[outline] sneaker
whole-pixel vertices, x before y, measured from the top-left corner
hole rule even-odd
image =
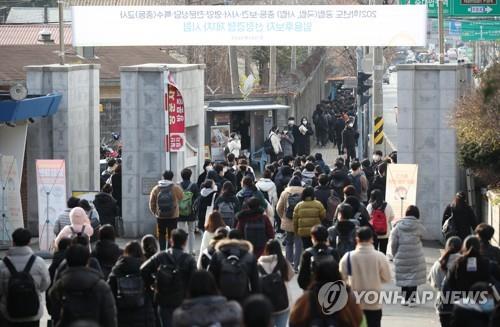
[[[402,306],[408,306],[409,304],[409,302],[404,299],[403,299],[401,303]]]
[[[407,304],[408,306],[409,307],[416,307],[417,305],[416,301],[414,300],[410,300],[410,302],[409,300]]]

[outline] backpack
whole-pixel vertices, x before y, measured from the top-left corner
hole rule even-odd
[[[249,292],[249,282],[248,275],[241,260],[241,258],[234,254],[223,254],[224,257],[221,263],[219,282],[220,291],[228,300],[243,299]]]
[[[252,244],[254,248],[259,249],[263,249],[267,241],[266,229],[265,220],[264,222],[265,217],[261,217],[261,219],[257,221],[247,222],[244,228],[244,238]]]
[[[155,281],[155,298],[160,305],[165,306],[176,307],[180,305],[184,299],[185,295],[185,287],[181,269],[180,270],[181,264],[185,259],[188,254],[184,253],[179,259],[175,259],[170,249],[164,256],[166,259],[157,269]]]
[[[191,183],[190,183],[187,188],[183,191],[183,197],[181,201],[179,203],[179,216],[184,217],[190,217],[193,211],[193,199],[194,195],[192,191],[191,192],[191,187],[195,184]]]
[[[76,321],[92,321],[98,324],[101,310],[101,304],[96,295],[95,288],[101,279],[99,279],[90,287],[86,289],[72,289],[69,287],[63,287],[62,302],[60,318],[58,326],[67,326]]]
[[[361,182],[361,176],[360,174],[356,175],[349,174],[348,177],[350,182],[354,187],[356,189],[356,193],[359,195],[360,195],[362,191]]]
[[[458,235],[458,231],[454,217],[453,208],[451,208],[451,214],[449,218],[447,218],[442,227],[442,233],[445,240],[453,236],[457,236]]]
[[[172,191],[173,185],[172,183],[171,185],[159,187],[159,191],[157,195],[157,215],[160,217],[165,217],[172,214],[176,207]]]
[[[36,288],[35,283],[30,271],[36,259],[36,255],[31,255],[24,269],[18,272],[8,257],[3,258],[4,264],[10,272],[10,275],[7,286],[6,305],[7,312],[10,317],[15,319],[32,317],[38,314],[40,306],[39,296]]]
[[[311,268],[310,266],[311,272],[315,272],[319,262],[327,260],[334,259],[335,261],[334,253],[334,249],[330,247],[328,247],[325,249],[318,249],[314,247],[312,247],[305,250],[311,255],[311,262],[310,260]]]
[[[293,213],[296,206],[301,200],[302,195],[300,193],[297,193],[293,194],[289,194],[287,201],[286,216],[287,218],[292,219],[293,217]]]
[[[145,289],[143,280],[141,275],[127,275],[123,277],[117,277],[116,281],[117,285],[116,304],[118,309],[132,309],[144,306],[145,302]]]
[[[86,225],[84,225],[83,224],[82,229],[80,232],[76,232],[74,228],[72,227],[74,226],[70,226],[70,229],[72,233],[70,238],[79,237],[83,235],[85,230]]]
[[[336,244],[336,249],[339,255],[339,257],[341,257],[346,253],[355,249],[356,244],[355,237],[355,229],[354,231],[348,234],[349,235],[344,235],[338,234]]]
[[[231,228],[233,228],[235,225],[236,216],[235,211],[235,206],[233,202],[227,202],[223,201],[218,204],[218,210],[222,217],[225,224]]]
[[[263,267],[259,264],[258,266],[260,283],[262,292],[270,301],[273,306],[273,312],[279,312],[285,310],[289,307],[289,302],[287,290],[286,286],[280,271],[278,265],[276,265],[272,272],[268,274]]]
[[[371,215],[370,224],[372,225],[373,229],[377,235],[383,235],[387,234],[387,218],[385,214],[385,209],[387,204],[385,201],[379,208],[373,209]]]
[[[264,142],[263,146],[265,154],[270,154],[274,153],[274,149],[270,138],[269,136]]]

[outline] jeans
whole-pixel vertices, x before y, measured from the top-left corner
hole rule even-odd
[[[273,326],[278,327],[286,327],[287,325],[288,320],[289,316],[289,310],[284,311],[286,312],[282,312],[277,314],[273,314],[272,318],[273,318],[274,323]]]
[[[195,252],[194,248],[195,236],[195,231],[196,221],[186,221],[184,222],[178,222],[177,227],[182,229],[188,233],[187,246],[188,253],[193,253]]]
[[[386,254],[388,243],[388,239],[382,239],[378,238],[376,242],[374,242],[374,248],[379,251],[383,253],[384,254]]]
[[[366,318],[367,323],[367,327],[380,327],[381,325],[382,311],[381,309],[379,310],[363,310],[364,314]]]
[[[285,240],[286,244],[285,249],[286,255],[286,259],[291,263],[293,263],[293,266],[295,270],[299,269],[300,260],[302,253],[302,242],[301,238],[297,236],[292,232],[286,232],[286,236]]]
[[[170,240],[171,232],[175,229],[177,228],[177,218],[171,219],[157,218],[157,234],[159,242],[160,250],[161,251],[165,250],[167,247],[167,240]]]

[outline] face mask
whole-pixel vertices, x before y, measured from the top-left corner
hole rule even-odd
[[[295,121],[291,120],[289,122],[288,120],[288,125],[292,126],[293,125],[295,124]]]
[[[210,171],[214,170],[213,169],[213,166],[211,165],[207,165],[209,166],[205,166],[207,167],[205,168],[207,172]]]
[[[379,161],[381,159],[379,155],[373,155],[373,160],[375,161]]]
[[[303,125],[307,125],[307,120],[303,120],[302,123]]]
[[[287,134],[288,132],[287,128],[286,130],[285,128],[283,131],[284,134]]]

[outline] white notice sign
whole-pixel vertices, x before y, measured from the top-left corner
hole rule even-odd
[[[166,45],[179,46],[183,45],[218,46],[230,45],[239,46],[425,46],[427,29],[427,7],[423,5],[393,5],[389,6],[355,5],[299,5],[295,6],[76,6],[72,7],[73,46],[155,46]]]
[[[414,164],[390,164],[387,166],[386,201],[392,206],[396,220],[404,216],[406,209],[409,205],[416,205],[417,184],[418,170],[418,165]]]

